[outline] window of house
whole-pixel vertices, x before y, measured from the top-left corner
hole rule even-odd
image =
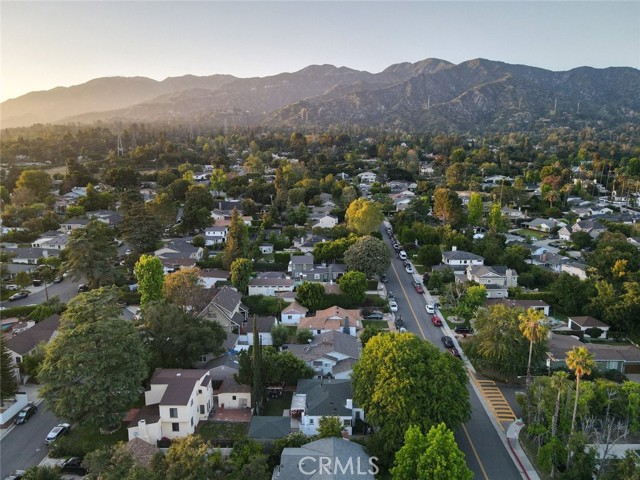
[[[202,389],[198,389],[198,394],[202,394]]]
[[[314,278],[315,280],[319,280],[320,278],[320,274],[314,274]]]
[[[312,425],[314,424],[314,419],[312,418],[309,419],[309,424]]]
[[[193,428],[194,423],[193,416],[191,419],[191,425]]]
[[[194,401],[195,400],[191,399],[190,406],[193,406]]]
[[[317,331],[317,334],[321,334],[321,330],[319,328]]]
[[[236,395],[232,396],[232,400],[236,400],[236,396],[234,396]]]
[[[178,412],[177,408],[170,408],[170,417],[173,418],[177,418],[178,416]]]
[[[343,425],[346,426],[351,426],[351,419],[346,419],[343,421]]]
[[[180,431],[180,427],[179,423],[172,423],[172,431],[174,432],[178,432]]]
[[[288,315],[288,319],[291,320],[292,320],[293,316],[294,315]]]
[[[205,408],[204,405],[200,405],[199,408],[199,412],[202,416],[205,412]]]

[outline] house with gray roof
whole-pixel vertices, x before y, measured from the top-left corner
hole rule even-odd
[[[346,379],[350,378],[353,365],[361,356],[361,343],[357,338],[344,332],[331,330],[314,336],[309,345],[295,344],[288,344],[282,347],[287,350],[310,366],[314,371],[316,377],[330,377],[338,379]]]
[[[545,302],[541,300],[514,299],[504,298],[500,298],[498,299],[488,299],[486,302],[486,307],[491,307],[497,305],[503,305],[509,308],[520,308],[526,311],[530,308],[538,311],[542,311],[545,316],[549,316],[549,312],[550,306]]]
[[[273,341],[271,333],[272,327],[278,323],[274,316],[248,316],[241,324],[237,341],[234,349],[237,351],[244,350],[248,350],[250,346],[254,345],[253,331],[255,322],[260,342],[263,346],[269,346],[273,345]]]
[[[19,369],[19,367],[25,356],[34,352],[41,343],[47,344],[56,336],[60,323],[60,319],[59,315],[52,315],[37,323],[33,322],[20,332],[14,330],[14,334],[6,340],[6,345],[9,352],[16,371],[16,377],[20,382],[22,378]]]
[[[249,281],[248,290],[249,295],[257,295],[274,296],[279,292],[287,291],[292,292],[295,287],[295,281],[286,277],[285,279],[283,275],[279,277],[269,277],[259,276]]]
[[[320,439],[304,445],[299,448],[284,448],[279,463],[274,470],[271,480],[309,480],[313,479],[332,480],[373,480],[378,471],[374,457],[369,456],[362,445],[343,438],[330,437]],[[329,463],[324,463],[324,470],[320,470],[321,461],[326,462],[328,458]]]
[[[301,273],[298,279],[299,281],[320,282],[336,282],[346,271],[346,265],[335,263],[324,264],[324,263],[320,265],[314,265],[312,269],[302,272]]]
[[[213,293],[214,295],[211,301],[200,314],[199,316],[206,319],[219,322],[228,333],[234,330],[239,331],[243,321],[247,319],[248,313],[248,308],[241,303],[242,298],[242,294],[232,287],[224,286]]]
[[[185,437],[194,433],[200,421],[205,421],[213,407],[213,391],[210,373],[205,369],[156,369],[150,381],[150,389],[145,392],[145,405],[132,415],[132,419],[128,427],[128,440],[138,438],[154,445],[162,437],[171,438]]]
[[[581,280],[586,280],[588,275],[587,274],[587,270],[588,266],[584,263],[576,261],[571,261],[564,263],[561,267],[561,271],[577,277]]]
[[[290,413],[292,417],[299,420],[299,430],[306,435],[317,435],[320,418],[327,416],[339,417],[345,430],[351,435],[353,425],[358,418],[364,421],[364,410],[357,407],[353,400],[351,381],[346,379],[300,379],[297,384],[296,391],[292,398]]]
[[[515,270],[504,266],[469,265],[466,271],[466,280],[484,286],[487,292],[487,298],[506,298],[508,295],[508,289],[517,287],[518,274]]]
[[[122,220],[122,216],[119,212],[112,210],[95,210],[97,211],[86,212],[86,216],[90,219],[94,219],[102,222],[110,226],[116,226],[120,224]]]
[[[52,257],[59,257],[61,252],[60,250],[56,249],[34,248],[17,248],[13,249],[6,249],[5,252],[12,254],[11,261],[12,263],[31,264],[37,264],[39,259],[42,259]]]
[[[60,231],[63,232],[68,233],[79,228],[84,228],[87,224],[91,222],[91,219],[85,218],[72,218],[60,224]]]
[[[314,258],[313,254],[306,254],[304,255],[292,255],[288,267],[288,271],[290,274],[292,279],[298,280],[302,274],[307,271],[312,270],[314,266]]]
[[[469,265],[484,265],[484,258],[478,255],[460,250],[458,250],[456,246],[453,246],[451,251],[445,251],[442,255],[442,263],[450,267],[455,272],[461,272],[466,270]]]
[[[289,416],[252,416],[248,432],[248,438],[263,444],[269,444],[278,439],[284,438],[291,433],[291,422]]]
[[[598,336],[594,337],[590,336],[592,338],[605,338],[607,337],[610,326],[604,322],[593,317],[589,316],[573,316],[568,318],[568,326],[570,329],[584,333],[591,328],[598,328],[603,332]]]
[[[603,233],[607,231],[606,227],[596,220],[580,220],[575,223],[572,227],[572,233],[580,232],[584,232],[589,234],[592,238],[596,238]]]

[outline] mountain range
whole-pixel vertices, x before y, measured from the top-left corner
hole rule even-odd
[[[499,131],[506,128],[527,129],[541,122],[596,122],[600,125],[613,125],[625,122],[637,122],[640,117],[640,70],[628,67],[593,68],[581,67],[562,72],[483,59],[470,60],[457,65],[441,59],[427,59],[419,62],[394,64],[377,74],[331,65],[312,65],[296,72],[264,77],[242,78],[226,75],[170,77],[162,81],[141,77],[110,77],[94,79],[83,84],[30,93],[0,103],[0,120],[2,128],[28,126],[37,123],[145,122],[190,123],[213,126],[252,126],[305,128],[354,125],[411,130],[429,129],[463,132]]]

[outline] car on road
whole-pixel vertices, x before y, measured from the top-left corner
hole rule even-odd
[[[64,276],[62,275],[58,275],[53,281],[54,285],[55,284],[61,283],[64,279]]]
[[[87,475],[87,470],[82,465],[83,458],[78,457],[73,457],[68,459],[59,461],[57,465],[61,472],[62,473],[73,474],[83,476]]]
[[[70,430],[71,425],[67,423],[61,423],[54,427],[48,434],[45,440],[45,445],[50,445],[62,436],[68,433]]]
[[[385,317],[384,316],[381,312],[372,312],[365,316],[365,319],[370,320],[381,320]]]
[[[442,327],[442,320],[436,315],[434,315],[431,319],[433,325],[437,327]]]
[[[461,356],[457,348],[453,347],[449,349],[449,351],[454,357],[461,358]]]
[[[413,267],[410,265],[406,265],[405,267],[405,271],[410,274],[413,274],[414,272]]]
[[[447,336],[443,336],[441,339],[441,340],[446,349],[454,348],[454,345],[453,340],[451,337]]]
[[[30,292],[25,291],[21,291],[13,295],[9,298],[9,301],[15,301],[28,297],[29,293]]]
[[[408,258],[407,253],[403,250],[401,250],[398,254],[399,258],[402,260],[406,260]]]
[[[454,328],[454,332],[458,334],[469,334],[473,333],[473,329],[471,327],[464,325],[459,325]]]
[[[36,405],[32,404],[27,404],[18,414],[15,419],[13,423],[17,425],[26,423],[31,417],[37,413],[37,409]]]
[[[88,292],[89,290],[89,286],[86,284],[80,284],[77,289],[78,293],[84,292]]]
[[[398,310],[398,306],[395,300],[390,300],[389,303],[389,307],[392,313],[393,312],[397,312]]]
[[[426,308],[427,313],[434,314],[435,312],[435,307],[431,304],[427,304],[425,308]]]
[[[10,291],[15,291],[19,289],[18,285],[14,284],[8,284],[4,286],[5,290]]]
[[[4,480],[19,480],[23,478],[26,473],[26,471],[22,470],[16,470],[15,472],[7,476]]]
[[[424,291],[422,283],[414,279],[412,282],[412,284],[417,293],[421,294],[425,292]]]
[[[387,283],[389,281],[388,277],[384,274],[380,277],[380,282],[383,283]]]
[[[401,317],[402,316],[398,316],[395,321],[395,325],[397,329],[400,329],[405,327],[405,324]]]

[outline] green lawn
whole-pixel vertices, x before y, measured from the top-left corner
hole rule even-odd
[[[49,456],[56,458],[70,456],[83,456],[92,451],[108,446],[113,445],[120,441],[124,442],[128,441],[128,430],[123,426],[114,433],[106,435],[101,433],[97,427],[86,425],[84,426],[73,426],[69,434],[61,438],[56,443],[60,442],[60,445],[54,445],[49,450]]]
[[[379,329],[388,329],[388,324],[386,321],[378,320],[363,320],[362,322],[364,327],[371,325]]]
[[[282,397],[276,398],[271,398],[267,399],[263,415],[268,416],[282,416],[284,409],[290,409],[293,392],[284,392]]]
[[[532,237],[538,240],[546,239],[548,236],[548,234],[536,230],[528,229],[520,229],[515,232],[515,233],[525,237]]]
[[[238,440],[246,437],[248,429],[248,424],[244,423],[228,422],[207,422],[199,428],[198,434],[206,440],[210,441],[219,440]]]

